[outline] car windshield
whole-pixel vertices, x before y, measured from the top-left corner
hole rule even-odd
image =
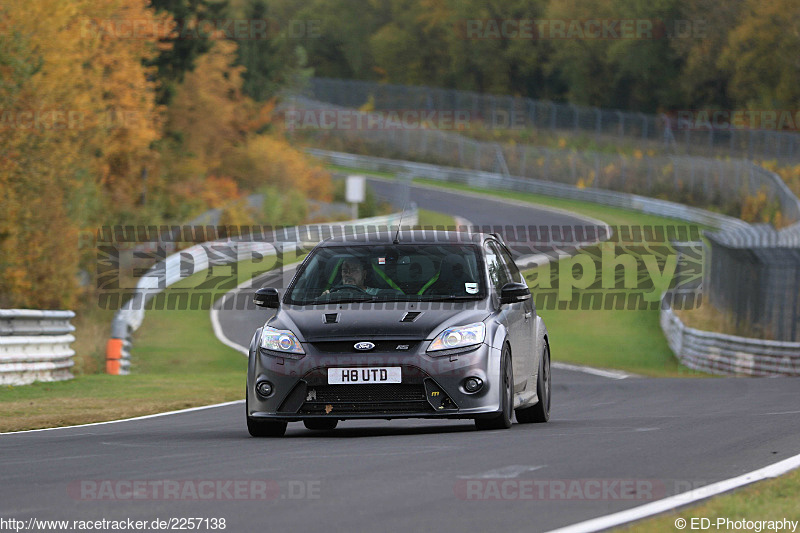
[[[298,305],[371,301],[440,301],[464,299],[482,299],[485,295],[485,285],[482,273],[483,266],[478,246],[468,244],[438,244],[427,244],[371,246],[333,246],[317,248],[312,253],[288,289],[285,298],[286,303]]]

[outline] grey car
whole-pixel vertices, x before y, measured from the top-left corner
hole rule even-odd
[[[309,430],[332,430],[342,420],[412,418],[474,419],[477,429],[511,428],[513,411],[519,423],[546,422],[549,418],[551,390],[549,341],[546,326],[536,311],[528,287],[501,238],[495,234],[419,231],[335,237],[319,244],[307,255],[282,297],[276,288],[259,288],[254,297],[255,304],[275,312],[255,333],[250,345],[246,395],[246,421],[252,437],[283,436],[289,423],[302,421]]]

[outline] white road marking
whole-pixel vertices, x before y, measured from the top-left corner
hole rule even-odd
[[[510,465],[508,466],[502,467],[484,472],[470,475],[462,475],[457,477],[464,479],[507,479],[516,478],[527,472],[538,470],[543,468],[547,465]]]
[[[587,533],[599,531],[646,518],[715,496],[755,482],[770,478],[774,478],[800,467],[800,454],[787,459],[737,477],[728,479],[634,508],[589,520],[554,530],[547,533]]]
[[[70,426],[66,426],[9,432],[0,433],[0,435],[11,435],[24,434],[38,432],[52,431],[77,428],[98,426],[138,420],[142,420],[167,416],[186,413],[220,407],[240,404],[244,403],[244,399],[233,401],[172,411],[116,420],[83,424]]]
[[[800,414],[800,411],[787,411],[783,412],[774,412],[766,413],[766,415],[781,415],[796,414]]]
[[[225,334],[220,324],[218,315],[220,308],[224,307],[224,301],[231,295],[247,286],[246,288],[252,290],[253,286],[254,280],[247,280],[230,291],[220,298],[217,303],[211,306],[210,317],[214,333],[220,342],[230,347],[246,356],[249,356],[249,348],[235,342],[228,338]],[[288,272],[296,269],[300,264],[299,262],[288,265],[284,265],[282,274],[285,276]],[[269,271],[263,276],[273,275],[277,272]]]
[[[580,365],[576,365],[562,362],[551,362],[551,366],[555,368],[585,373],[598,376],[619,380],[626,379],[632,377],[638,377],[634,374],[631,374],[623,371],[603,369]]]

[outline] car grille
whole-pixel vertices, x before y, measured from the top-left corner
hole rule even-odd
[[[332,416],[343,413],[360,413],[369,414],[410,412],[408,413],[433,412],[432,408],[426,400],[425,386],[421,384],[384,384],[366,385],[330,385],[308,386],[306,402],[301,407],[300,412],[306,414],[325,414],[327,408]]]
[[[355,349],[354,346],[359,340],[313,342],[311,345],[320,353],[341,354],[345,353],[350,354],[361,354],[368,355],[372,353],[397,353],[401,354],[410,353],[415,353],[421,341],[415,340],[404,340],[378,340],[372,341],[376,347],[368,351],[360,351]]]

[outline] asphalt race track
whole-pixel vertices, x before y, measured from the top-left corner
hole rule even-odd
[[[345,421],[332,432],[312,432],[295,422],[282,439],[250,439],[245,426],[243,402],[183,413],[110,424],[0,435],[0,516],[61,520],[225,518],[225,531],[545,531],[633,507],[757,469],[800,453],[800,379],[613,379],[554,368],[552,419],[545,425],[515,425],[509,430],[477,432],[470,421]],[[462,216],[476,224],[544,224],[580,223],[540,209],[502,206],[492,199],[464,199],[446,192],[424,193],[415,188],[411,196],[422,207]],[[236,343],[245,344],[266,314],[263,310],[220,312],[220,323],[226,335]],[[551,331],[553,361],[558,361],[558,338],[570,332]]]

